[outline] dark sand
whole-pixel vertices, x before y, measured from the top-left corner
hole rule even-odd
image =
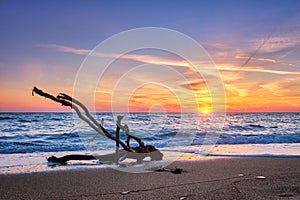
[[[300,199],[300,158],[229,158],[227,159],[217,159],[205,161],[180,161],[173,163],[170,167],[178,166],[185,171],[181,174],[173,174],[169,172],[155,172],[140,174],[125,173],[111,169],[95,169],[77,170],[11,175],[0,175],[0,198],[3,199],[179,199],[185,197],[188,199]],[[119,194],[129,190],[139,190],[139,192],[132,192],[126,195]],[[256,176],[265,176],[265,179],[257,179]]]

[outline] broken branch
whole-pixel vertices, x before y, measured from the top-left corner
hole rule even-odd
[[[41,90],[36,87],[34,87],[32,91],[32,95],[37,94],[44,97],[56,102],[60,103],[62,106],[66,106],[74,109],[80,119],[87,123],[88,125],[98,133],[107,137],[115,141],[118,148],[119,143],[124,149],[121,154],[117,155],[118,159],[129,158],[135,158],[140,163],[144,157],[150,156],[152,160],[161,160],[164,155],[153,146],[149,145],[145,146],[143,141],[138,137],[130,133],[129,127],[125,123],[124,127],[121,123],[123,116],[117,116],[117,124],[116,135],[120,129],[124,131],[127,136],[127,140],[126,144],[118,138],[117,134],[116,137],[108,132],[103,126],[103,124],[98,123],[96,119],[92,116],[86,106],[79,101],[66,94],[61,93],[56,97]],[[67,161],[73,159],[92,159],[95,157],[91,156],[78,155],[68,156],[57,159],[54,157],[49,158],[54,161],[57,160],[58,162],[63,161]],[[131,148],[129,144],[130,144],[130,138],[136,140],[139,145],[138,147]],[[84,116],[80,109],[82,109],[85,115]],[[144,153],[142,154],[135,154],[137,153]]]

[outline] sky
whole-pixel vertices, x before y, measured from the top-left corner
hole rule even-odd
[[[72,94],[77,73],[86,57],[98,44],[118,33],[136,28],[149,27],[160,27],[174,30],[183,33],[198,42],[207,51],[219,72],[226,95],[226,111],[231,112],[300,112],[300,1],[293,0],[225,1],[185,1],[181,0],[167,1],[66,1],[30,1],[0,0],[0,111],[70,111],[70,110],[43,98],[31,95],[32,86],[36,86],[52,94],[65,93]],[[212,104],[212,96],[207,82],[200,75],[193,75],[193,69],[186,66],[186,61],[179,57],[168,52],[142,50],[123,55],[111,68],[99,83],[94,100],[97,111],[150,111],[199,111],[204,113],[213,111]],[[130,73],[126,70],[139,65],[143,65],[143,70],[135,70]],[[180,74],[189,80],[187,82],[181,81]]]

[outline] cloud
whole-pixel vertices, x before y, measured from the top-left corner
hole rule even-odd
[[[204,90],[202,89],[206,88],[206,84],[204,80],[199,80],[189,83],[184,83],[180,85],[182,87],[189,90]]]
[[[261,37],[248,40],[242,43],[226,40],[219,42],[204,43],[203,46],[208,50],[221,73],[223,80],[234,81],[234,76],[232,79],[231,75],[235,73],[243,75],[244,72],[264,73],[282,75],[300,75],[299,64],[300,64],[296,58],[300,45],[300,35],[299,30],[287,31],[283,32],[278,31],[271,34],[266,38]],[[285,67],[294,67],[289,69]]]
[[[72,53],[78,55],[89,55],[90,53],[94,53],[91,55],[102,57],[119,57],[123,59],[128,59],[142,62],[146,63],[155,64],[165,65],[176,66],[190,67],[190,65],[188,62],[181,60],[177,60],[173,59],[163,58],[156,56],[151,55],[133,54],[128,54],[120,55],[112,53],[105,53],[93,52],[92,50],[84,49],[78,49],[66,46],[59,45],[55,44],[41,44],[36,46],[41,47],[50,48],[59,52]]]
[[[231,93],[232,94],[236,95],[240,97],[244,97],[248,96],[248,91],[245,89],[238,88],[238,87],[232,84],[225,84],[226,91]]]
[[[230,71],[222,71],[221,76],[222,76],[222,80],[226,83],[227,82],[237,81],[240,80],[245,79],[245,77],[244,72]]]
[[[255,57],[251,57],[251,62],[253,62],[253,61],[259,65],[278,64],[277,65],[289,66],[294,67],[295,65],[290,63],[274,59],[269,58]],[[245,55],[239,54],[234,57],[237,59],[245,60],[249,59],[249,56]]]
[[[119,57],[123,59],[133,60],[145,63],[152,64],[167,65],[172,66],[183,67],[186,71],[186,75],[188,76],[190,72],[196,72],[195,68],[187,62],[183,60],[179,60],[150,55],[134,54],[129,54],[121,55],[110,53],[96,53],[98,52],[92,54],[101,57]],[[284,75],[300,75],[300,72],[274,70],[271,70],[262,68],[236,67],[225,65],[219,65],[217,68],[222,71],[241,71],[266,73],[270,73]],[[50,48],[60,52],[71,53],[78,55],[88,55],[93,51],[86,49],[78,49],[70,47],[54,44],[42,44],[37,46],[41,47]],[[280,62],[273,59],[263,58],[253,58],[259,61],[271,62],[272,63]],[[247,57],[243,55],[237,55],[236,58],[240,59]],[[208,67],[207,69],[202,69],[209,73],[214,73],[214,71],[210,71]]]
[[[300,78],[296,77],[290,77],[292,78],[281,79],[277,81],[275,81],[264,83],[259,84],[259,88],[260,87],[267,90],[272,94],[276,96],[290,97],[297,96],[299,97],[300,93],[299,83],[300,79]]]
[[[265,53],[271,53],[283,51],[283,50],[294,47],[299,45],[299,37],[295,35],[290,35],[288,36],[274,37],[270,37],[267,41],[263,38],[254,40],[253,45],[255,47],[260,46],[258,45],[263,44],[259,50],[260,52]],[[265,43],[263,42],[265,41]]]
[[[120,55],[112,53],[100,53],[96,51],[94,53],[92,50],[86,49],[78,49],[66,46],[59,45],[55,44],[41,44],[36,46],[40,47],[49,48],[54,49],[54,50],[59,52],[70,53],[78,55],[83,55],[87,56],[90,55],[100,57],[106,57],[123,59],[136,61],[148,64],[164,65],[176,67],[176,70],[183,74],[187,77],[193,77],[193,76],[197,70],[188,62],[184,60],[174,59],[156,56],[152,55],[138,54],[126,54]],[[203,72],[208,73],[210,73],[210,69],[203,69]]]
[[[139,99],[146,99],[150,97],[147,95],[134,95],[130,98]]]
[[[287,91],[287,90],[281,87],[276,84],[272,83],[267,83],[269,84],[260,84],[259,87],[266,89],[274,95],[276,96],[280,96],[284,95],[282,93]]]
[[[36,46],[40,47],[49,48],[50,48],[55,50],[59,52],[72,53],[78,55],[88,55],[91,51],[92,50],[84,49],[77,49],[70,47],[54,44],[40,44]]]
[[[203,43],[203,47],[208,51],[211,53],[219,53],[223,54],[227,52],[232,50],[232,46],[233,45],[229,44],[222,42],[223,43],[218,42],[214,42],[210,43],[206,42],[207,43]]]
[[[224,71],[238,71],[242,72],[243,71],[248,72],[252,72],[269,73],[283,75],[300,75],[300,72],[296,71],[287,71],[273,70],[265,69],[261,67],[231,67],[223,65],[224,66],[221,65],[217,66],[218,69]]]

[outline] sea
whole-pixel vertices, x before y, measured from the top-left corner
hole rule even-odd
[[[192,159],[196,160],[241,157],[300,157],[300,113],[290,113],[227,113],[221,127],[219,123],[217,129],[214,123],[212,114],[197,115],[189,113],[92,113],[93,117],[107,129],[113,136],[116,131],[116,120],[119,115],[123,116],[122,124],[128,126],[131,134],[135,134],[143,140],[146,145],[152,145],[163,152],[166,159]],[[108,167],[96,161],[74,161],[66,165],[58,165],[47,162],[47,158],[51,156],[57,157],[71,154],[102,155],[115,151],[116,145],[114,141],[100,134],[89,126],[74,113],[42,112],[0,112],[0,174],[23,173],[32,173],[44,171],[76,169],[81,168],[95,168]],[[125,132],[120,131],[121,140],[126,140]],[[136,141],[131,141],[131,146],[137,146]]]

